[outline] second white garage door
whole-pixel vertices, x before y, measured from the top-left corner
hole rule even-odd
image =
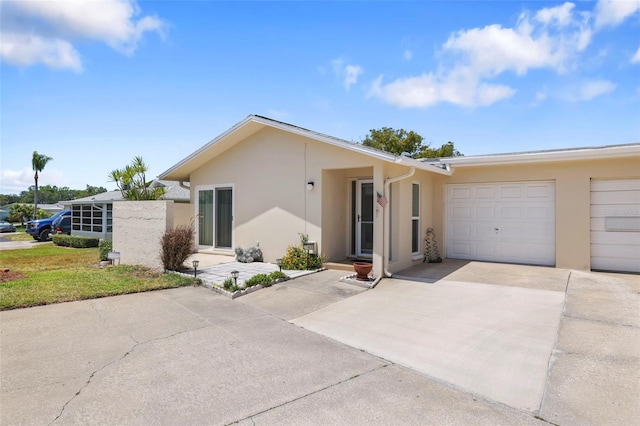
[[[551,181],[537,181],[533,182],[519,182],[468,184],[447,184],[446,214],[447,224],[446,247],[447,257],[451,258],[529,264],[553,266],[555,262],[555,183]]]

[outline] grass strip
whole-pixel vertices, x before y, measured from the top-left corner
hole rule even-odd
[[[192,278],[179,275],[154,272],[145,267],[124,265],[102,268],[98,267],[98,249],[75,249],[56,247],[46,244],[32,249],[4,251],[0,253],[0,267],[24,274],[24,278],[0,283],[0,310],[4,310],[93,298],[193,285],[197,282]]]

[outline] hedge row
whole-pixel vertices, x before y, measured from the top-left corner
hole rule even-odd
[[[99,238],[89,237],[75,236],[62,234],[54,235],[52,239],[54,244],[60,246],[78,248],[83,248],[98,247],[99,243]]]

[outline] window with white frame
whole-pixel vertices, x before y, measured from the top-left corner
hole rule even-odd
[[[417,183],[412,183],[412,217],[411,221],[412,237],[412,254],[418,254],[420,251],[420,185]]]
[[[99,233],[108,232],[112,232],[112,204],[83,204],[81,205],[73,205],[72,210],[72,230],[78,231]]]

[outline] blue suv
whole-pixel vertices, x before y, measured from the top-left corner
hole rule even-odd
[[[32,236],[35,240],[44,241],[48,241],[50,237],[49,235],[52,231],[52,225],[53,221],[60,217],[67,216],[71,217],[71,210],[64,210],[59,212],[48,218],[33,221],[29,221],[26,226],[26,232]]]

